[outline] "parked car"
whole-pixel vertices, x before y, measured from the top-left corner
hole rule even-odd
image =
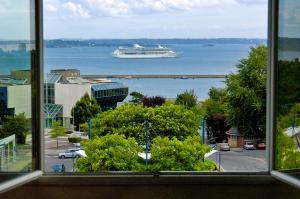
[[[259,143],[256,145],[257,150],[258,149],[266,149],[266,144],[263,142]]]
[[[53,165],[52,166],[52,171],[55,172],[65,172],[65,168],[64,164],[55,164]]]
[[[63,159],[64,158],[73,158],[86,157],[85,151],[79,148],[77,149],[69,149],[62,153],[61,154],[60,152],[58,157]]]
[[[220,143],[220,151],[230,151],[230,147],[228,143]]]
[[[244,146],[244,149],[247,150],[255,150],[256,149],[253,143],[251,142],[246,142]]]

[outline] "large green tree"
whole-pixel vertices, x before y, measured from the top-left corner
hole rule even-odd
[[[149,135],[150,141],[157,136],[165,136],[171,138],[175,136],[179,139],[183,139],[190,135],[195,135],[199,126],[199,119],[193,111],[188,110],[181,106],[172,104],[171,103],[160,106],[152,107],[145,107],[141,104],[126,104],[120,106],[113,110],[111,110],[98,114],[93,120],[92,131],[94,135],[102,136],[108,134],[119,134],[124,135],[127,137],[134,137],[140,145],[144,145],[145,143],[146,120],[148,120],[149,126]]]
[[[100,107],[97,103],[96,99],[91,99],[87,92],[80,100],[76,102],[75,106],[73,107],[71,111],[71,115],[74,115],[74,120],[76,128],[79,129],[79,125],[84,123],[88,121],[88,119],[90,119],[94,117],[99,113],[101,112],[101,108]]]
[[[228,104],[228,118],[229,123],[233,126],[237,126],[241,133],[247,137],[255,136],[265,138],[266,105],[266,84],[267,54],[267,46],[261,45],[256,47],[252,47],[249,53],[248,57],[240,60],[237,66],[238,72],[233,74],[228,75],[226,79]]]
[[[29,121],[26,117],[24,113],[21,113],[15,116],[8,116],[4,118],[3,124],[0,130],[0,138],[2,138],[15,134],[17,143],[20,144],[25,144],[26,142],[26,137],[29,131]]]
[[[113,135],[107,135],[99,138],[97,137],[92,140],[87,141],[82,143],[85,148],[85,150],[87,157],[82,158],[78,159],[74,165],[78,172],[90,172],[113,171],[136,171],[140,169],[139,158],[138,153],[142,152],[142,148],[137,144],[134,138],[130,138],[126,139],[124,135],[111,134]]]

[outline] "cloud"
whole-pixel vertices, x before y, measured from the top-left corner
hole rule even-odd
[[[229,5],[244,4],[250,5],[263,4],[267,3],[267,0],[75,0],[71,1],[63,0],[45,0],[45,10],[49,12],[54,12],[58,11],[58,10],[66,15],[72,14],[74,16],[85,18],[95,17],[102,16],[110,16],[115,17],[136,15],[140,15],[161,13],[165,13],[177,11],[188,11],[196,8],[215,7],[220,7]],[[69,11],[65,13],[65,11]]]
[[[82,7],[82,5],[78,3],[68,2],[67,2],[63,4],[62,7],[72,12],[74,15],[79,16],[82,18],[90,18],[90,15],[88,10]]]

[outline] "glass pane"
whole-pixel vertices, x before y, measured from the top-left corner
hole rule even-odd
[[[101,1],[55,0],[57,1],[44,0],[45,68],[45,104],[46,108],[45,151],[45,172],[89,172],[124,171],[153,172],[162,171],[221,172],[267,172],[265,132],[266,115],[267,21],[267,0],[253,1],[202,1],[114,0],[114,4]]]
[[[300,21],[298,20],[300,16],[300,2],[292,0],[279,0],[279,26],[278,49],[278,78],[277,87],[278,91],[277,120],[277,131],[276,138],[275,157],[276,159],[275,164],[275,168],[279,170],[287,171],[291,170],[296,171],[300,169],[300,80],[300,61],[299,63],[300,55]]]
[[[32,171],[32,125],[31,121],[32,115],[32,98],[31,93],[32,77],[32,52],[35,48],[34,29],[34,1],[28,0],[18,1],[20,0],[13,0],[7,1],[1,0],[0,3],[0,88],[0,182],[12,178],[18,174],[24,174]],[[16,173],[7,175],[4,173]]]

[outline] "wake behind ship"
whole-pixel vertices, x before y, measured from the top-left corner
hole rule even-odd
[[[177,57],[177,53],[166,47],[165,47],[158,45],[158,47],[146,47],[136,44],[134,44],[133,47],[120,47],[116,50],[113,53],[113,57],[118,58],[172,58]]]

